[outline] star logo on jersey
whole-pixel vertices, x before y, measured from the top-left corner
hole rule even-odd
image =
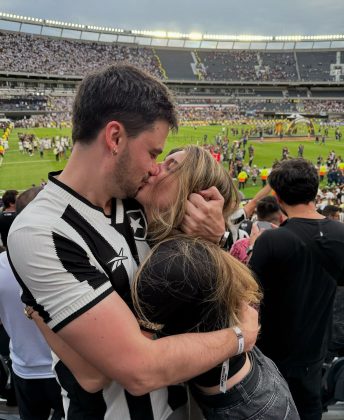
[[[146,239],[147,233],[147,224],[145,216],[142,210],[138,209],[139,210],[131,210],[127,211],[127,213],[134,236],[134,240],[142,241]]]
[[[124,260],[128,259],[128,257],[123,255],[123,249],[122,247],[119,253],[119,254],[109,261],[108,262],[107,264],[113,264],[111,270],[113,272],[122,264]]]

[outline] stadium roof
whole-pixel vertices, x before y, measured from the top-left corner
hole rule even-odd
[[[133,29],[129,30],[118,28],[81,24],[19,15],[0,11],[0,29],[31,33],[43,35],[94,41],[113,42],[132,43],[151,46],[157,46],[220,49],[293,49],[332,48],[344,48],[344,34],[312,35],[285,35],[281,36],[239,35],[196,33],[185,33],[162,31],[140,30]],[[9,25],[3,25],[6,21]]]

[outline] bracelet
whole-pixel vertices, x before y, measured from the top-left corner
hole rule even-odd
[[[228,240],[230,233],[229,231],[225,231],[221,238],[219,242],[219,246],[222,248],[224,248]]]
[[[237,326],[232,327],[232,328],[236,335],[238,339],[238,349],[236,355],[238,355],[244,352],[244,338],[243,334],[241,330],[238,326]]]

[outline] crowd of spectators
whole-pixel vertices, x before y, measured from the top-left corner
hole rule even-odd
[[[163,78],[163,74],[160,69],[159,62],[151,48],[131,47],[109,43],[105,44],[97,42],[89,42],[43,37],[28,34],[0,32],[0,71],[4,71],[60,75],[75,75],[82,76],[91,71],[121,61],[136,65],[148,71],[159,78]]]
[[[300,99],[296,101],[288,98],[272,99],[258,98],[254,96],[246,98],[228,97],[223,101],[219,98],[203,98],[181,97],[177,98],[179,118],[182,125],[190,123],[197,125],[218,124],[234,121],[265,113],[285,114],[300,113],[305,114],[344,113],[344,101],[336,100],[330,100]],[[0,100],[0,110],[6,111],[15,110],[28,111],[28,116],[15,121],[15,126],[23,128],[46,127],[71,127],[71,111],[74,96],[47,96],[37,98],[30,96],[13,98],[9,100]],[[42,113],[31,115],[29,111],[43,111]]]
[[[269,53],[265,52],[259,54],[259,61],[261,65],[265,71],[259,73],[258,76],[264,80],[278,81],[285,80],[297,80],[296,62],[293,53]]]
[[[26,97],[24,98],[20,97],[0,98],[0,111],[42,111],[46,110],[47,106],[47,98],[35,98],[37,97]]]
[[[57,38],[20,33],[2,31],[0,35],[0,71],[71,76],[83,76],[88,72],[116,62],[123,61],[136,65],[163,79],[165,73],[161,66],[159,58],[159,51],[148,47],[128,46],[111,43],[106,43]],[[330,68],[335,56],[333,52],[315,56],[313,52],[297,52],[298,63],[293,52],[272,52],[237,50],[231,51],[197,51],[198,61],[197,65],[202,79],[206,80],[271,81],[294,81],[299,79],[297,68],[298,65],[301,79],[306,80],[334,80],[334,76],[331,76]]]
[[[297,103],[297,108],[298,112],[313,113],[326,113],[331,112],[336,113],[336,112],[340,113],[344,113],[344,101],[328,100],[308,100]]]
[[[257,53],[248,51],[239,51],[221,52],[213,51],[215,52],[199,53],[204,65],[205,71],[204,78],[207,80],[257,80],[257,75],[254,67],[258,65]]]

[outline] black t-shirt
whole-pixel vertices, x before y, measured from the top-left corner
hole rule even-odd
[[[159,337],[189,332],[205,332],[214,331],[226,327],[224,309],[213,298],[217,280],[213,262],[207,251],[202,245],[191,240],[179,239],[162,243],[157,247],[148,261],[142,268],[138,285],[138,295],[144,313],[149,321],[160,325],[161,329],[158,333]],[[214,386],[220,383],[221,366],[219,366],[192,380],[202,386]],[[231,358],[230,363],[229,377],[239,371],[245,361],[245,356],[241,355]]]
[[[17,213],[13,212],[7,211],[6,210],[1,213],[0,214],[0,233],[2,242],[4,246],[7,246],[7,238],[9,230],[14,219]]]
[[[280,228],[266,231],[256,241],[250,264],[263,288],[264,298],[261,307],[261,331],[258,341],[258,345],[265,354],[270,357],[281,367],[296,367],[306,365],[320,361],[326,354],[331,329],[333,304],[337,284],[344,284],[344,224],[326,219],[317,220],[297,218],[293,218],[286,221]]]

